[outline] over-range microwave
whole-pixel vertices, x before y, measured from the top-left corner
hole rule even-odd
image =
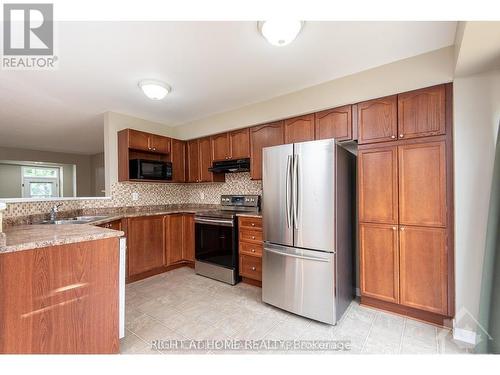
[[[154,160],[138,159],[131,159],[129,162],[129,169],[130,179],[158,180],[172,180],[172,162],[167,162]]]

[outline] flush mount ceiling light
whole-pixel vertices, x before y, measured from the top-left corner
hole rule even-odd
[[[270,44],[277,46],[284,46],[292,42],[297,36],[300,32],[302,28],[304,23],[303,21],[283,20],[271,20],[269,21],[262,21],[258,22],[258,28],[262,34]]]
[[[152,100],[161,100],[171,91],[171,87],[165,83],[160,81],[154,80],[141,80],[138,85],[146,96]]]

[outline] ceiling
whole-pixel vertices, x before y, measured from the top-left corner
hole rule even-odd
[[[303,31],[293,43],[284,47],[274,47],[267,43],[258,32],[256,22],[61,22],[56,25],[56,54],[59,58],[59,68],[54,71],[0,71],[0,146],[7,146],[81,153],[95,153],[103,150],[102,114],[107,111],[119,112],[172,126],[265,100],[340,77],[454,44],[456,22],[306,22]],[[152,101],[146,98],[138,88],[137,81],[148,78],[160,79],[171,85],[174,91],[163,101]]]

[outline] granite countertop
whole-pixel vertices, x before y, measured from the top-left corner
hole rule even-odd
[[[0,247],[0,253],[7,253],[39,248],[103,239],[124,236],[123,232],[93,226],[84,224],[68,224],[64,225],[21,225],[8,228],[4,231],[6,244]]]

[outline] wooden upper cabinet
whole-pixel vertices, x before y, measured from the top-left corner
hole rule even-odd
[[[339,141],[344,140],[352,140],[352,106],[350,105],[344,106],[315,113],[315,140],[334,138]]]
[[[284,125],[285,144],[308,141],[314,140],[314,133],[315,129],[314,118],[314,114],[306,115],[288,119],[285,120]]]
[[[200,182],[208,182],[212,181],[212,173],[207,170],[212,166],[212,155],[210,139],[209,137],[199,139],[199,154],[200,162],[199,160],[200,172]]]
[[[250,128],[250,141],[251,163],[251,178],[254,180],[262,180],[262,148],[267,147],[284,144],[284,129],[283,120]]]
[[[230,158],[235,159],[250,158],[250,135],[249,128],[233,131],[229,133],[230,153]]]
[[[448,315],[448,290],[447,286],[448,274],[448,260],[446,244],[446,230],[441,228],[434,228],[401,226],[399,231],[400,245],[400,301],[403,305],[444,315]]]
[[[210,137],[212,149],[213,157],[212,155],[213,161],[219,161],[226,160],[230,159],[230,142],[229,133],[223,133],[216,135]]]
[[[438,141],[403,145],[398,147],[399,159],[399,216],[400,224],[439,227],[446,227],[446,174],[445,141]]]
[[[128,250],[127,248],[128,262],[128,270],[129,276],[135,275],[164,266],[164,238],[163,234],[164,230],[162,216],[147,216],[143,217],[128,218],[127,228]]]
[[[171,145],[170,160],[172,163],[172,182],[186,182],[186,142],[179,140],[171,139]]]
[[[359,150],[358,155],[358,183],[359,205],[359,221],[364,222],[394,224],[398,224],[398,169],[397,146],[390,146],[388,147],[374,148]]]
[[[398,229],[397,225],[388,225],[361,223],[359,227],[360,245],[360,290],[362,295],[390,302],[397,303],[399,300],[399,263],[398,240]]]
[[[184,214],[183,217],[183,259],[185,260],[195,262],[195,231],[194,214]]]
[[[398,128],[399,138],[411,138],[445,134],[445,85],[433,86],[435,87],[426,88],[404,93],[398,95]]]
[[[187,141],[187,167],[188,171],[187,176],[187,182],[199,182],[200,178],[200,168],[199,164],[200,160],[199,151],[198,139]]]
[[[183,214],[171,214],[166,216],[165,217],[165,237],[166,241],[165,252],[166,265],[168,266],[183,261]]]
[[[358,103],[357,107],[358,129],[358,143],[361,144],[388,141],[397,139],[397,95],[391,96]]]
[[[150,151],[158,153],[166,154],[170,153],[171,145],[171,139],[167,137],[156,135],[150,135],[150,146],[151,150]]]
[[[149,133],[143,133],[145,132],[137,131],[132,129],[128,129],[128,148],[144,151],[149,151],[150,147]]]

